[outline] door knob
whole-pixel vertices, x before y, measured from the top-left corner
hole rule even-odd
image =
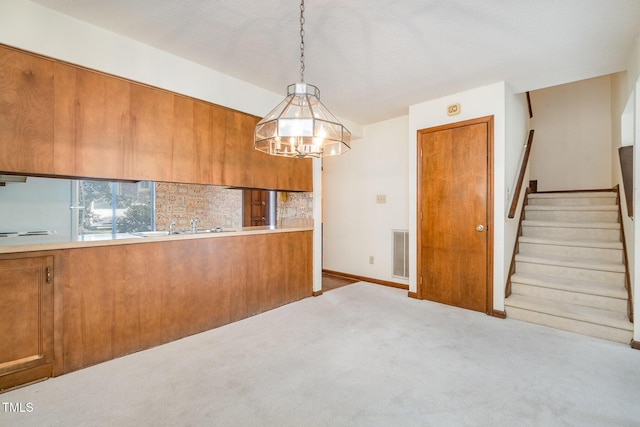
[[[480,224],[475,227],[476,231],[481,232],[484,230],[484,226],[481,224]]]

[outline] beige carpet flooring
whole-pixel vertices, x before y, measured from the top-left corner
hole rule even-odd
[[[31,412],[14,413],[0,405],[0,426],[640,426],[640,352],[628,346],[512,320],[501,320],[474,312],[408,298],[406,291],[360,282],[223,327],[0,395],[0,402],[30,404]]]

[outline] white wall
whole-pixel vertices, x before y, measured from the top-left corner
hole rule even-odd
[[[402,117],[366,126],[363,139],[354,144],[351,152],[340,157],[324,159],[324,269],[401,283],[407,283],[391,276],[392,229],[410,229],[410,291],[416,292],[416,184],[417,180],[416,133],[420,129],[494,114],[494,309],[504,311],[504,288],[517,232],[519,218],[507,219],[507,212],[529,128],[528,111],[525,94],[513,94],[506,84],[498,83],[410,107],[410,117]],[[452,117],[446,115],[446,106],[457,102],[461,103],[462,114]],[[387,195],[387,204],[376,204],[377,194]],[[369,264],[369,256],[374,256],[375,264]]]
[[[508,202],[506,193],[507,187],[511,187],[527,129],[527,122],[522,95],[514,95],[504,81],[415,105],[410,107],[409,124],[409,213],[411,266],[410,292],[417,292],[416,270],[417,254],[416,242],[417,168],[417,130],[492,115],[494,119],[494,244],[493,252],[494,266],[493,298],[495,310],[504,310],[504,286],[506,282],[506,273],[509,267],[506,260],[510,261],[517,224],[506,220]],[[447,105],[461,103],[461,114],[451,117],[447,115]]]
[[[404,284],[408,281],[392,276],[392,229],[408,230],[408,224],[408,116],[397,118],[365,126],[363,139],[353,142],[351,151],[341,156],[324,159],[323,179],[324,183],[324,231],[323,265],[325,269]],[[386,195],[386,204],[376,204],[376,195]],[[369,256],[374,256],[374,264],[369,263]]]
[[[533,111],[532,126],[535,130],[535,138],[531,156],[530,179],[538,181],[538,191],[600,189],[612,187],[611,154],[611,76],[605,76],[553,87],[530,92]]]
[[[638,202],[640,183],[640,173],[638,166],[640,162],[640,151],[637,146],[640,141],[640,37],[639,37],[630,58],[626,73],[620,73],[612,78],[612,107],[611,111],[612,129],[612,142],[611,146],[613,178],[614,184],[621,183],[619,160],[617,156],[617,148],[623,145],[635,145],[634,152],[634,172],[633,183],[634,215],[637,219],[639,208]],[[640,288],[640,251],[635,247],[640,240],[640,227],[636,226],[635,219],[629,218],[626,212],[626,202],[622,196],[622,213],[631,283],[633,293],[635,322],[634,327],[634,341],[640,342],[640,322],[638,321],[640,310],[639,292]]]

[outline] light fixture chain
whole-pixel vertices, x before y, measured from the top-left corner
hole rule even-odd
[[[300,58],[301,69],[300,76],[300,82],[303,83],[304,81],[305,61],[304,63],[305,58],[304,53],[304,36],[305,34],[304,29],[304,25],[305,21],[304,14],[305,7],[304,6],[304,0],[301,0],[300,11],[300,39],[301,37],[300,50],[301,51]]]

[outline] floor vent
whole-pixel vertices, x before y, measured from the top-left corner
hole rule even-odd
[[[409,234],[407,230],[393,230],[393,277],[409,279]]]

